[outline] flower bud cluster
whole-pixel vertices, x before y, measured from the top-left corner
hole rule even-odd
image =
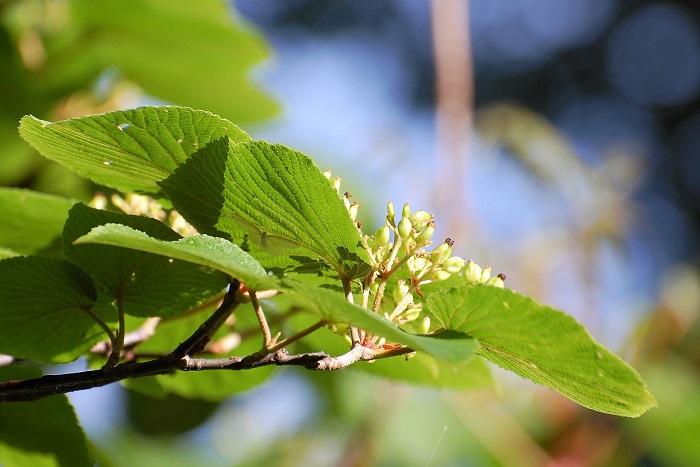
[[[505,275],[501,274],[491,277],[491,267],[482,268],[472,261],[452,254],[453,241],[449,238],[432,248],[435,230],[434,215],[422,210],[412,212],[410,204],[405,203],[398,214],[392,202],[387,203],[387,213],[384,224],[371,236],[363,235],[360,224],[356,220],[359,204],[350,200],[351,196],[349,192],[342,193],[340,188],[341,180],[338,176],[334,178],[329,170],[324,175],[343,202],[351,218],[356,224],[362,236],[362,240],[373,266],[373,271],[365,280],[363,294],[363,306],[369,307],[370,297],[374,297],[373,311],[382,312],[387,319],[400,325],[410,323],[409,327],[421,335],[430,331],[430,318],[423,314],[423,302],[416,299],[415,294],[421,297],[420,285],[443,281],[454,275],[461,275],[471,284],[484,284],[497,287],[504,287]],[[379,346],[384,345],[384,339],[361,332],[360,342],[364,345]],[[392,288],[386,289],[389,277],[405,266],[405,270]]]
[[[87,204],[97,209],[107,209],[110,204],[126,214],[146,216],[163,222],[184,237],[195,235],[198,233],[195,228],[188,223],[178,212],[173,210],[168,212],[155,200],[147,196],[132,194],[128,194],[123,198],[117,194],[112,194],[109,200],[103,193],[99,193]]]
[[[374,258],[377,263],[382,265],[385,270],[393,268],[396,263],[405,263],[413,281],[418,285],[445,280],[454,274],[460,274],[465,264],[465,260],[458,256],[451,256],[454,241],[448,238],[432,250],[427,250],[433,243],[433,238],[435,230],[434,215],[422,210],[412,212],[409,203],[404,204],[399,221],[396,223],[396,216],[393,203],[388,203],[386,222],[374,235]],[[383,263],[387,258],[391,258],[393,250],[399,252],[394,257],[394,263]],[[389,240],[393,233],[394,244]],[[396,244],[400,244],[397,249]]]
[[[471,284],[483,284],[500,288],[504,288],[506,276],[502,273],[495,276],[491,276],[491,267],[489,266],[482,268],[471,260],[469,260],[465,266],[463,272],[463,274],[467,282]]]
[[[356,220],[360,205],[358,202],[350,202],[350,198],[352,197],[351,193],[347,192],[341,195],[340,189],[342,178],[338,177],[332,178],[332,173],[329,169],[323,172],[323,176],[330,182],[332,187],[338,194],[342,200],[346,209],[348,210],[348,213],[351,219],[356,225],[360,230],[361,226],[358,220]]]

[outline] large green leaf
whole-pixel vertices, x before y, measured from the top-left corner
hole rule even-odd
[[[73,0],[71,4],[77,31],[73,47],[81,47],[88,53],[92,53],[101,67],[114,69],[152,95],[172,103],[210,110],[237,122],[258,121],[271,116],[277,111],[277,106],[266,94],[251,84],[251,67],[270,55],[264,38],[232,11],[230,3],[217,0],[130,0],[128,8],[119,2],[95,2],[91,0]]]
[[[481,346],[478,353],[488,360],[535,382],[556,390],[578,403],[594,410],[617,415],[637,417],[657,403],[635,370],[617,356],[595,341],[585,328],[571,316],[507,289],[479,285],[456,288],[446,293],[435,293],[427,299],[428,311],[447,329],[462,332],[477,339]]]
[[[45,157],[56,161],[97,183],[124,191],[137,191],[153,193],[158,191],[157,182],[167,177],[195,151],[214,139],[226,136],[237,142],[249,140],[249,136],[229,121],[211,113],[182,107],[143,107],[135,109],[88,116],[51,123],[29,116],[22,118],[19,129],[20,135]]]
[[[250,289],[257,290],[275,287],[276,281],[268,275],[256,260],[238,246],[223,238],[204,235],[198,235],[173,241],[166,241],[151,237],[145,233],[120,224],[107,224],[93,229],[87,234],[75,240],[74,244],[86,244],[91,243],[117,246],[168,257],[212,268],[237,278],[247,285]]]
[[[285,146],[258,141],[231,145],[229,138],[222,138],[207,145],[160,185],[177,210],[200,231],[210,233],[225,233],[235,238],[243,227],[253,242],[268,251],[287,248],[302,247],[324,258],[344,278],[352,279],[366,270],[366,253],[361,247],[359,233],[338,195],[318,168],[309,157]]]
[[[77,201],[27,190],[11,188],[0,188],[0,210],[2,217],[0,232],[0,246],[21,254],[45,254],[60,255],[61,233],[70,208]]]
[[[24,467],[30,465],[34,467],[83,466],[95,465],[89,454],[85,435],[79,424],[75,413],[66,396],[62,394],[30,402],[16,402],[3,404],[0,408],[0,463],[5,467]],[[0,381],[19,380],[41,377],[41,372],[28,366],[13,365],[9,367],[0,368]]]
[[[62,363],[74,360],[97,342],[108,337],[88,314],[92,312],[97,296],[94,284],[86,274],[72,264],[58,259],[42,257],[17,257],[0,260],[0,353],[47,363]]]
[[[478,342],[469,336],[455,332],[446,332],[433,335],[421,335],[411,334],[400,329],[398,325],[388,320],[379,314],[346,301],[341,293],[285,279],[284,284],[287,289],[295,291],[295,295],[290,295],[290,299],[296,301],[300,307],[315,312],[330,322],[341,323],[355,326],[373,334],[385,337],[388,341],[404,344],[417,351],[421,351],[451,364],[465,364],[471,359],[478,346]]]
[[[143,232],[154,238],[169,241],[179,240],[181,236],[161,222],[145,217],[94,209],[82,204],[77,204],[70,210],[63,234],[65,257],[88,273],[98,286],[99,290],[111,300],[120,297],[123,301],[125,313],[135,316],[175,316],[202,302],[221,291],[228,284],[229,276],[198,265],[172,259],[162,256],[109,245],[84,244],[74,245],[74,241],[97,226],[116,223],[125,225]]]

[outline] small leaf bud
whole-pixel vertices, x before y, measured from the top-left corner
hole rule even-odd
[[[492,286],[500,288],[504,288],[505,284],[504,282],[505,276],[504,274],[499,274],[499,275],[491,277],[485,282],[485,285]]]
[[[328,180],[330,181],[332,174],[331,170],[330,169],[323,171],[323,176]]]
[[[433,215],[423,210],[419,210],[409,216],[413,226],[417,231],[423,230],[434,217]]]
[[[403,280],[399,280],[397,284],[393,290],[393,297],[394,301],[398,304],[404,297],[409,291],[409,285]]]
[[[383,246],[388,244],[390,239],[390,234],[391,232],[388,226],[385,225],[379,228],[376,232],[374,236],[375,244],[378,246]]]
[[[492,267],[488,266],[482,270],[481,279],[477,282],[481,283],[484,283],[488,281],[491,277],[491,268]]]
[[[417,330],[418,335],[419,334],[425,334],[429,331],[430,325],[430,317],[428,316],[424,316],[422,321],[420,325]]]
[[[411,235],[412,230],[412,226],[410,221],[407,217],[403,217],[398,225],[398,233],[401,238],[405,240]]]
[[[468,283],[475,284],[480,282],[482,273],[482,269],[479,265],[475,263],[471,259],[467,261],[463,271],[464,276]]]
[[[410,216],[411,212],[409,203],[405,203],[402,209],[402,217],[407,218]]]
[[[443,269],[451,274],[458,274],[464,268],[465,262],[464,258],[457,256],[453,256],[444,261],[442,265]]]
[[[430,244],[433,235],[435,230],[435,224],[429,221],[425,227],[416,239],[416,242],[419,247],[425,246]]]

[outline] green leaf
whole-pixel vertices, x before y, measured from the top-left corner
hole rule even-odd
[[[428,311],[447,329],[462,332],[477,339],[481,346],[478,353],[488,360],[519,375],[559,392],[587,408],[616,415],[636,417],[657,404],[636,371],[617,356],[595,341],[585,328],[569,315],[509,290],[486,286],[464,286],[445,293],[435,293],[427,299]]]
[[[250,137],[229,121],[208,112],[179,107],[143,107],[135,109],[88,116],[51,123],[29,116],[22,117],[19,129],[20,135],[42,155],[58,162],[94,182],[123,191],[158,192],[157,182],[166,178],[194,152],[214,139],[226,136],[236,142],[249,140]]]
[[[94,228],[87,234],[72,242],[77,245],[90,243],[117,246],[168,257],[208,267],[225,273],[240,280],[253,290],[258,290],[276,287],[276,280],[268,276],[266,272],[254,258],[226,239],[204,235],[198,235],[180,239],[174,242],[160,240],[149,236],[145,233],[120,224],[108,224]]]
[[[77,204],[70,210],[63,234],[65,258],[79,266],[93,278],[100,292],[112,300],[122,298],[125,313],[140,317],[157,316],[165,317],[179,315],[221,291],[228,284],[229,276],[197,265],[160,256],[115,246],[85,244],[73,245],[74,241],[86,234],[95,227],[106,224],[122,224],[143,232],[154,238],[169,241],[179,240],[181,236],[161,222],[145,217],[94,209],[82,204]]]
[[[345,279],[353,279],[367,270],[367,256],[361,245],[359,233],[337,193],[310,158],[285,146],[258,141],[238,144],[233,144],[225,137],[207,145],[160,185],[177,210],[200,231],[216,235],[227,234],[232,238],[239,237],[241,228],[245,230],[253,243],[272,253],[300,246],[324,258]]]
[[[478,346],[477,341],[469,336],[455,332],[447,332],[431,335],[421,335],[411,334],[402,330],[399,326],[378,314],[346,301],[342,294],[329,290],[304,284],[289,280],[284,280],[285,286],[298,293],[289,297],[309,311],[314,311],[329,322],[342,323],[354,326],[376,335],[384,337],[390,342],[402,343],[417,351],[421,351],[451,364],[466,363],[471,359]]]
[[[49,363],[63,363],[75,360],[97,342],[107,337],[90,314],[96,302],[96,290],[90,278],[78,268],[63,260],[41,257],[16,257],[0,260],[0,352],[22,358]]]
[[[423,352],[417,352],[408,360],[402,356],[380,359],[371,363],[365,362],[351,366],[352,369],[412,384],[442,389],[463,390],[471,390],[494,387],[495,383],[488,365],[483,358],[472,358],[468,362],[452,364],[435,358]],[[297,344],[302,352],[308,352],[323,351],[332,355],[339,355],[348,350],[348,342],[338,334],[323,329],[306,336]],[[295,313],[285,324],[292,323],[296,332],[314,324],[316,318],[309,314]],[[277,307],[281,298],[286,298],[285,294],[264,302],[274,302]],[[281,309],[287,311],[283,303]]]
[[[4,467],[23,467],[29,465],[40,467],[59,466],[92,466],[93,462],[88,452],[86,437],[79,424],[73,408],[64,394],[29,402],[4,403],[0,409],[0,459]],[[26,365],[11,365],[13,366],[0,368],[0,381],[27,379],[41,377],[41,371]]]
[[[213,0],[200,0],[194,3],[187,0],[131,0],[127,9],[117,1],[98,4],[91,0],[74,0],[71,5],[79,31],[73,46],[85,48],[103,68],[118,69],[119,73],[152,95],[173,103],[210,110],[238,122],[259,121],[277,112],[277,106],[266,94],[251,84],[251,68],[269,55],[269,50],[262,36],[233,12],[230,3]]]
[[[0,209],[3,219],[3,225],[0,231],[0,247],[21,254],[28,254],[60,255],[60,242],[62,229],[70,208],[77,201],[23,189],[7,188],[0,188]]]
[[[409,383],[441,389],[462,390],[472,390],[495,387],[495,383],[486,362],[482,359],[475,358],[462,365],[453,365],[419,352],[407,361],[403,357],[381,359],[367,365],[355,365],[354,368],[368,372],[376,376],[385,377]]]

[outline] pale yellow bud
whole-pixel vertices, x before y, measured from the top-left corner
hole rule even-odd
[[[482,268],[471,260],[468,260],[464,268],[463,272],[464,276],[468,283],[473,284],[479,283],[481,279],[482,272]]]

